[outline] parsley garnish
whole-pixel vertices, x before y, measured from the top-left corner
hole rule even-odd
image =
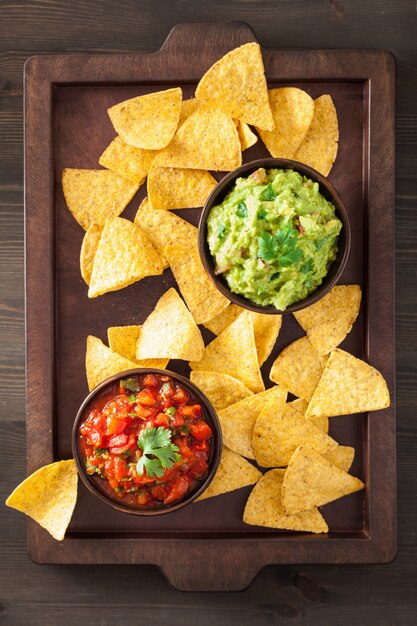
[[[298,238],[298,231],[289,226],[285,226],[280,229],[274,235],[268,232],[263,232],[258,239],[258,256],[267,263],[273,263],[275,260],[281,267],[286,267],[297,264],[303,259],[303,251],[297,246]]]
[[[169,416],[173,416],[176,412],[176,411],[175,407],[170,407],[165,410],[165,411]]]
[[[272,263],[278,257],[279,251],[279,244],[278,240],[275,236],[268,232],[263,232],[259,238],[258,236],[258,256],[263,260],[268,263]]]
[[[241,201],[242,202],[239,202],[237,206],[236,215],[239,217],[244,218],[248,216],[248,210],[245,203]]]
[[[181,461],[182,456],[178,454],[179,448],[171,442],[171,431],[161,426],[157,428],[149,426],[142,430],[138,438],[138,447],[144,452],[136,464],[136,470],[139,476],[143,475],[146,468],[146,476],[150,478],[161,477],[164,475],[166,469],[171,469],[175,462]]]
[[[260,195],[260,200],[263,201],[272,201],[276,199],[276,193],[274,189],[270,183],[262,192]]]
[[[139,386],[137,380],[134,378],[129,378],[124,380],[123,381],[122,379],[120,383],[122,387],[130,391],[135,392],[139,391]]]
[[[218,229],[218,237],[221,241],[222,240],[225,238],[226,232],[226,228],[223,224],[219,224]]]
[[[267,211],[265,209],[261,208],[258,212],[257,218],[261,220],[265,219],[267,216]]]
[[[303,265],[300,269],[300,272],[304,274],[306,274],[314,270],[314,260],[311,258],[309,258]]]

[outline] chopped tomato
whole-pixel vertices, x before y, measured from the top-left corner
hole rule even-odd
[[[189,398],[189,394],[184,388],[180,387],[178,387],[175,392],[172,398],[174,402],[181,404],[183,404],[187,402]]]
[[[138,393],[136,397],[138,403],[139,403],[146,406],[151,406],[155,405],[156,401],[156,399],[154,395],[150,389],[144,389]]]
[[[156,416],[158,412],[158,408],[152,408],[144,406],[138,404],[136,408],[133,412],[139,417],[143,419],[152,419]]]
[[[108,440],[108,447],[111,448],[115,447],[124,446],[128,443],[128,435],[124,434],[119,434],[111,436]]]
[[[212,431],[209,425],[205,421],[201,420],[190,424],[189,426],[190,432],[194,438],[201,442],[206,440],[212,437],[213,435]]]
[[[155,417],[153,421],[156,426],[162,426],[167,427],[169,424],[169,417],[167,414],[163,413],[158,413],[156,417]]]
[[[164,498],[164,504],[169,504],[181,500],[185,493],[187,492],[189,484],[187,479],[183,476],[180,476],[174,483],[171,488],[169,495]]]
[[[118,447],[112,447],[111,449],[111,453],[114,454],[122,454],[134,446],[136,442],[136,435],[133,434],[129,435],[128,440],[126,444]]]
[[[182,407],[183,415],[189,417],[196,418],[200,418],[201,416],[201,406],[197,404],[195,405],[187,405]]]
[[[123,432],[127,424],[126,420],[119,419],[115,417],[107,417],[107,421],[106,430],[107,435],[116,435]]]
[[[146,388],[147,387],[157,388],[159,385],[158,380],[156,376],[152,374],[148,374],[144,377],[143,384]]]

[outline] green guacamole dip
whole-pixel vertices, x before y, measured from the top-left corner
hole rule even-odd
[[[337,218],[334,205],[320,194],[318,184],[292,170],[273,169],[265,171],[262,167],[247,178],[239,178],[222,203],[212,208],[207,219],[208,235],[208,244],[216,266],[215,272],[224,276],[232,292],[242,295],[256,304],[273,306],[279,310],[284,310],[293,303],[303,299],[321,284],[337,254],[337,239],[342,227],[341,221]]]

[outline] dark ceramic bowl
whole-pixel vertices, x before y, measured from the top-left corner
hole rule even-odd
[[[82,404],[75,418],[72,433],[72,449],[79,476],[89,491],[103,502],[119,512],[142,516],[153,516],[172,512],[181,509],[190,504],[203,493],[211,482],[219,465],[222,451],[222,435],[219,421],[214,409],[205,395],[189,380],[178,374],[168,370],[148,368],[138,368],[119,373],[110,377],[101,383],[91,391]],[[194,398],[201,404],[204,418],[212,428],[213,434],[209,464],[208,475],[200,485],[180,502],[155,508],[135,508],[125,504],[115,496],[111,498],[101,486],[103,479],[97,476],[91,476],[87,474],[84,461],[78,445],[80,424],[87,418],[92,402],[96,397],[105,393],[115,381],[134,375],[148,373],[167,375],[187,389]]]
[[[226,175],[218,184],[206,201],[200,218],[198,230],[198,242],[201,259],[207,273],[220,292],[232,302],[242,307],[255,312],[267,314],[275,314],[290,313],[307,307],[313,304],[323,297],[336,284],[344,269],[348,258],[351,241],[351,229],[347,210],[343,201],[336,189],[323,175],[306,165],[292,160],[271,157],[250,162],[245,164]],[[294,170],[314,181],[319,183],[320,193],[335,206],[337,216],[341,220],[343,227],[338,239],[338,252],[335,260],[330,267],[327,275],[320,286],[304,299],[290,305],[285,311],[281,311],[272,306],[264,306],[258,305],[241,295],[232,292],[224,277],[215,274],[215,264],[207,242],[207,219],[212,207],[222,202],[226,195],[232,188],[237,178],[242,177],[247,177],[261,166],[266,169],[277,168]]]

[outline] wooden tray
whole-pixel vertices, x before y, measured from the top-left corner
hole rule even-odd
[[[349,262],[341,282],[362,284],[363,303],[358,321],[343,346],[380,369],[387,380],[393,401],[391,408],[376,413],[332,418],[330,432],[340,443],[356,446],[356,455],[352,473],[365,479],[366,490],[326,506],[324,513],[332,531],[326,536],[284,532],[244,525],[241,518],[250,487],[194,505],[171,515],[145,519],[119,514],[98,501],[80,484],[77,506],[64,543],[56,542],[41,528],[29,521],[28,542],[30,558],[39,563],[145,563],[158,565],[176,588],[186,590],[233,590],[245,588],[264,565],[275,563],[334,563],[389,562],[396,555],[396,517],[394,375],[394,61],[387,52],[263,50],[268,85],[295,85],[306,89],[313,97],[330,92],[336,104],[340,125],[340,148],[330,178],[344,199],[350,214],[353,239]],[[105,339],[107,326],[142,323],[162,293],[175,282],[167,269],[162,277],[148,278],[125,289],[89,301],[79,270],[79,252],[84,233],[65,206],[60,180],[63,167],[97,168],[99,155],[115,135],[105,110],[116,102],[148,91],[180,85],[188,98],[205,70],[228,50],[257,38],[249,26],[242,23],[214,24],[177,25],[159,52],[152,54],[44,56],[29,58],[25,68],[25,170],[26,184],[27,412],[28,472],[50,462],[71,456],[70,434],[74,416],[87,391],[84,369],[85,339],[89,333]],[[287,315],[273,354],[262,369],[267,384],[270,364],[283,347],[303,334],[291,315]],[[246,161],[268,155],[260,143],[243,154]],[[132,219],[146,190],[142,189],[123,214]],[[180,216],[197,223],[200,210],[180,210]],[[184,363],[170,362],[175,371],[188,372]],[[204,330],[206,341],[213,336]]]

